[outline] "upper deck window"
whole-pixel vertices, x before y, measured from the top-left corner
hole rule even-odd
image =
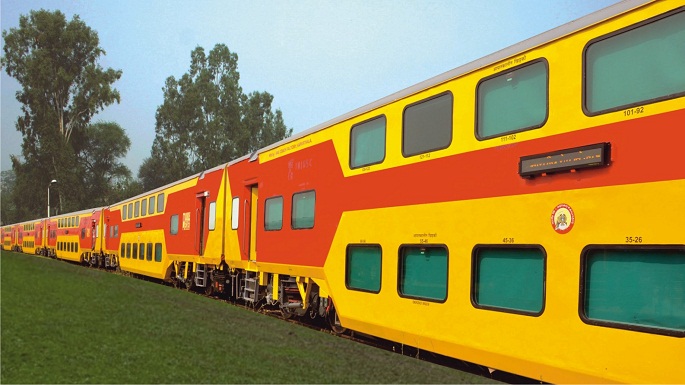
[[[447,92],[411,105],[405,108],[403,115],[403,156],[407,157],[446,148],[451,144],[452,139],[453,97],[451,93]]]
[[[478,140],[541,127],[546,122],[548,114],[548,70],[546,61],[542,60],[528,64],[522,65],[485,79],[480,82],[477,89],[477,121],[476,132]]]
[[[386,128],[386,120],[385,116],[381,116],[353,126],[351,130],[350,151],[350,167],[353,169],[374,164],[380,163],[384,160],[385,156]]]
[[[592,41],[586,46],[584,54],[584,110],[590,116],[685,95],[685,10],[655,18],[601,37]]]

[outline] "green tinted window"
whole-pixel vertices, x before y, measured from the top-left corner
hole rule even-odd
[[[297,193],[293,195],[291,224],[293,229],[306,229],[314,227],[315,203],[315,191],[306,191],[308,192]]]
[[[599,40],[588,45],[585,52],[585,109],[591,115],[672,97],[685,94],[685,12],[680,12]]]
[[[409,106],[404,110],[403,119],[403,155],[407,157],[441,149],[447,148],[450,144],[452,140],[452,121],[453,97],[451,93],[446,93],[439,96],[431,98]]]
[[[448,258],[447,249],[443,247],[426,246],[426,247],[411,246],[400,248],[400,255],[399,278],[399,291],[401,296],[413,297],[437,301],[443,301],[447,299]]]
[[[266,199],[265,204],[265,230],[281,230],[282,226],[283,202],[283,197],[273,197]]]
[[[157,195],[157,208],[156,212],[158,213],[162,213],[164,210],[165,193],[161,193]]]
[[[160,243],[156,243],[155,246],[155,261],[157,262],[161,262],[162,260],[162,244]]]
[[[539,61],[532,64],[516,67],[481,82],[478,87],[477,120],[477,136],[481,139],[504,135],[508,133],[541,127],[547,119],[548,111],[548,74],[546,61]]]
[[[170,233],[171,235],[175,235],[178,234],[178,230],[179,218],[178,214],[174,214],[176,215],[172,215],[170,219]]]
[[[354,169],[364,166],[382,162],[385,157],[386,119],[385,115],[353,126],[351,131],[350,154],[350,167]]]
[[[347,250],[346,273],[346,284],[349,289],[353,289],[378,293],[381,287],[381,261],[382,251],[380,246],[367,245],[361,246],[348,246]]]
[[[133,244],[132,245],[132,258],[134,259],[138,259],[138,245],[139,244],[135,243]]]
[[[145,244],[141,243],[140,242],[139,249],[139,258],[140,260],[144,260],[145,258]]]
[[[125,245],[123,242],[121,245],[121,250],[120,255],[121,257],[125,257]]]
[[[153,246],[152,243],[147,243],[147,261],[151,261],[152,259],[153,250]]]
[[[128,243],[126,245],[126,258],[131,258],[131,245],[132,244]]]
[[[627,328],[635,326],[645,329],[660,329],[666,332],[685,334],[685,249],[640,249],[597,249],[587,251],[584,258],[585,267],[583,283],[582,310],[588,320],[602,323],[623,324]]]
[[[478,307],[494,308],[519,312],[539,314],[543,310],[544,302],[545,272],[545,256],[543,250],[537,247],[504,248],[500,247],[477,247],[474,252],[474,268],[472,292],[473,301]]]

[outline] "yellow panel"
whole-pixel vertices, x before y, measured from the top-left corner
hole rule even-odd
[[[588,244],[625,244],[627,236],[642,237],[644,244],[685,244],[682,226],[673,226],[674,213],[685,212],[685,180],[546,193],[350,212],[343,213],[325,268],[329,288],[343,326],[455,357],[551,382],[608,381],[651,382],[657,383],[682,381],[681,352],[685,351],[685,339],[588,325],[581,321],[578,311],[581,251]],[[473,247],[478,244],[500,244],[504,243],[541,245],[547,253],[546,297],[543,315],[535,317],[474,308],[471,302],[471,262]],[[448,297],[444,304],[398,297],[398,250],[402,244],[444,244],[449,250]],[[382,248],[382,287],[379,294],[347,290],[345,286],[345,257],[347,244],[378,243]],[[555,232],[550,219],[553,209],[562,202],[574,210],[575,224],[571,231],[564,235]]]

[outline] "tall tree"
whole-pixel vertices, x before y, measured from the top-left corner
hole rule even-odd
[[[16,182],[16,177],[13,170],[8,170],[0,172],[0,225],[4,225],[18,222],[16,208],[13,202],[13,198]]]
[[[85,145],[80,157],[80,161],[85,167],[84,187],[86,192],[86,197],[83,207],[106,205],[117,202],[116,187],[120,182],[131,180],[131,172],[119,159],[124,157],[130,148],[131,142],[125,132],[116,122],[98,122],[87,127],[86,132]]]
[[[238,56],[222,44],[217,44],[207,55],[202,47],[196,47],[191,53],[190,71],[177,80],[172,76],[167,78],[164,88],[164,103],[156,110],[156,136],[151,149],[151,156],[144,160],[138,175],[146,189],[151,189],[231,160],[291,135],[293,130],[286,127],[280,110],[272,111],[273,96],[266,92],[254,92],[246,96],[239,84],[240,75],[237,68]]]
[[[45,199],[43,190],[53,178],[59,181],[57,186],[59,206],[64,210],[80,209],[79,205],[85,200],[84,193],[79,187],[87,168],[78,160],[88,143],[85,130],[94,115],[110,104],[119,101],[120,95],[111,85],[121,77],[122,72],[111,68],[105,69],[98,64],[98,59],[106,53],[99,45],[98,35],[75,15],[70,22],[60,11],[39,10],[20,16],[19,27],[2,32],[5,45],[1,64],[7,74],[17,80],[22,88],[17,94],[17,100],[21,103],[23,115],[18,118],[16,128],[23,134],[22,151],[23,161],[15,156],[12,161],[17,180],[17,188],[23,191],[18,202],[27,212],[21,215],[34,216],[41,215]]]

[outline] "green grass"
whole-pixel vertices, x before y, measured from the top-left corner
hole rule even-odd
[[[229,305],[225,303],[157,284],[44,258],[2,251],[0,262],[1,286],[1,383],[465,383],[483,383],[491,380],[359,344]]]

